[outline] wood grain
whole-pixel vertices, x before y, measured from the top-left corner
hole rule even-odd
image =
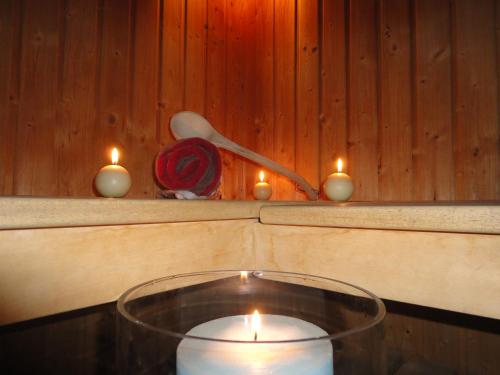
[[[226,5],[226,0],[213,0],[208,3],[207,16],[208,29],[207,34],[207,79],[205,91],[206,98],[205,105],[205,114],[207,119],[218,132],[223,133],[225,128],[226,120],[226,67],[226,20],[227,16]],[[231,160],[232,155],[224,151],[221,156],[223,165],[226,166]],[[229,181],[230,177],[229,168],[223,167],[222,174],[222,182]],[[223,197],[228,197],[225,189],[226,184],[222,183],[220,189]]]
[[[193,0],[191,1],[186,1],[186,11],[185,62],[185,109],[203,114],[205,110],[206,59],[207,55],[207,0]]]
[[[63,15],[65,34],[62,62],[62,73],[61,92],[58,100],[57,123],[66,125],[56,127],[54,148],[58,151],[58,161],[59,169],[56,183],[58,196],[90,196],[92,192],[92,180],[96,171],[92,162],[94,150],[92,129],[95,121],[95,113],[98,49],[98,1],[72,0],[66,3]],[[78,175],[74,174],[75,167],[80,169]]]
[[[296,114],[295,101],[295,92],[296,88],[295,75],[295,42],[296,38],[295,19],[296,7],[295,2],[284,0],[275,0],[274,21],[274,74],[275,78],[274,99],[274,157],[276,161],[291,170],[295,170],[295,118]],[[283,176],[278,176],[276,180],[277,186],[273,187],[275,199],[295,199],[295,184]]]
[[[319,45],[318,16],[318,3],[305,0],[298,0],[297,5],[297,45],[296,102],[296,137],[295,141],[296,147],[295,151],[296,159],[295,167],[298,174],[302,175],[313,187],[317,188],[320,176],[319,169],[319,80]],[[305,199],[303,191],[298,191],[296,197],[300,199]]]
[[[414,109],[413,146],[413,181],[418,183],[413,183],[413,200],[449,200],[454,198],[454,175],[452,105],[451,25],[450,14],[450,4],[446,2],[438,2],[430,0],[414,1],[414,20],[415,24],[414,39],[415,56],[414,67]]]
[[[154,197],[157,189],[154,182],[153,167],[153,161],[160,148],[156,142],[157,136],[156,122],[157,118],[157,101],[156,97],[158,90],[159,34],[159,10],[160,0],[153,0],[147,1],[135,0],[132,23],[133,27],[132,40],[130,85],[130,93],[128,114],[125,128],[126,138],[126,144],[123,154],[123,165],[132,171],[132,184],[129,194],[135,197]],[[134,155],[143,155],[139,157],[130,157]]]
[[[274,0],[264,0],[256,3],[255,30],[255,75],[256,79],[255,86],[254,135],[255,133],[255,151],[272,160],[274,159],[274,94],[275,90],[274,59],[274,51],[275,43],[274,34],[275,4]],[[258,172],[264,168],[256,165],[253,169],[253,176],[251,170],[247,175],[247,188],[252,192],[253,187],[258,180]],[[273,188],[277,186],[277,174],[265,170],[266,178]],[[276,190],[272,192],[276,195]],[[273,195],[270,199],[274,199]]]
[[[0,265],[1,270],[0,297],[2,308],[0,312],[0,325],[112,301],[132,286],[158,277],[199,270],[253,268],[253,259],[251,249],[245,241],[248,224],[254,223],[255,219],[198,223],[185,223],[79,228],[39,229],[19,231],[1,231],[0,251],[3,260]],[[186,238],[190,244],[186,247]],[[75,259],[79,264],[75,268]],[[61,272],[69,269],[73,272]]]
[[[292,206],[262,206],[260,213],[260,219],[262,223],[269,224],[297,225],[348,228],[361,228],[418,231],[499,234],[500,234],[500,205],[496,204],[422,204],[387,204],[383,205],[364,203],[325,204]]]
[[[250,72],[255,57],[255,21],[254,17],[255,7],[254,0],[242,2],[227,2],[227,10],[228,14],[226,26],[226,121],[223,134],[237,143],[250,148],[254,145],[251,129],[253,128],[253,120],[250,116],[254,109],[253,103],[255,83]],[[252,193],[247,191],[246,171],[248,164],[242,158],[232,154],[225,158],[225,166],[228,170],[227,177],[223,182],[227,199],[246,199]],[[241,129],[248,129],[242,132]]]
[[[410,0],[381,0],[380,5],[379,41],[380,45],[379,60],[380,83],[379,114],[379,145],[380,149],[379,176],[379,200],[411,200],[412,192],[412,156],[410,151],[412,146],[411,79],[411,72],[410,55],[411,51],[410,34]]]
[[[161,48],[159,102],[160,109],[158,123],[158,142],[162,147],[174,141],[174,138],[170,131],[170,119],[176,112],[180,111],[184,108],[185,62],[185,36],[184,32],[185,28],[185,1],[168,0],[163,2],[162,15],[161,20],[162,20]]]
[[[491,0],[472,1],[468,0],[457,0],[454,7],[456,48],[455,61],[456,67],[455,86],[455,109],[456,122],[455,126],[456,192],[456,199],[497,199],[495,186],[498,182],[499,144],[498,107],[499,103],[497,77],[498,65],[495,54],[495,1]]]
[[[222,220],[258,218],[260,209],[264,205],[291,204],[299,204],[295,202],[234,201],[196,200],[154,200],[122,199],[42,198],[0,197],[0,229],[40,228],[129,224]]]
[[[349,168],[346,172],[353,177],[354,189],[352,200],[370,201],[379,199],[378,186],[378,175],[380,166],[378,148],[378,101],[377,74],[378,70],[377,51],[377,11],[376,2],[372,0],[365,1],[359,0],[350,1],[349,40],[349,68],[348,83],[349,87],[348,142],[348,158]]]
[[[56,112],[60,87],[60,61],[58,57],[61,49],[61,27],[63,16],[61,4],[57,1],[54,11],[48,12],[43,2],[29,0],[24,3],[23,12],[23,27],[21,57],[20,106],[16,136],[15,191],[15,195],[57,195],[58,156],[55,144],[55,128],[53,124],[57,124]]]
[[[0,138],[1,142],[0,151],[0,167],[2,171],[3,178],[0,178],[0,194],[5,195],[10,195],[14,194],[14,172],[15,168],[17,116],[19,100],[19,64],[16,63],[20,57],[20,33],[16,32],[21,26],[21,5],[19,1],[11,0],[13,1],[3,1],[0,5],[0,50],[4,51],[0,60],[0,77],[4,77],[0,81]]]
[[[92,180],[99,168],[108,163],[112,145],[120,148],[122,164],[128,168],[134,181],[129,197],[154,197],[158,188],[150,168],[157,151],[173,141],[169,128],[170,117],[177,112],[188,108],[206,115],[216,129],[229,138],[302,174],[316,188],[333,171],[335,158],[341,156],[355,183],[354,201],[417,200],[477,200],[500,199],[499,112],[499,8],[497,0],[420,1],[366,0],[297,1],[275,0],[237,2],[226,0],[118,0],[12,2],[6,0],[1,4],[0,121],[0,194],[26,195],[93,196]],[[260,166],[223,151],[223,199],[253,199],[251,193]],[[269,173],[274,199],[306,199],[288,178]]]
[[[119,0],[108,0],[103,3],[102,15],[100,22],[100,36],[99,40],[100,56],[98,87],[96,102],[97,114],[93,137],[94,147],[94,166],[96,175],[100,167],[110,163],[111,150],[115,146],[120,150],[122,162],[126,160],[125,152],[126,138],[125,131],[129,108],[130,72],[130,60],[131,50],[130,41],[132,24],[131,17],[132,8],[130,0],[123,1]],[[122,30],[118,33],[114,30]]]
[[[336,160],[341,157],[347,168],[349,161],[347,157],[347,109],[346,104],[347,86],[346,82],[347,72],[346,56],[347,50],[346,40],[348,32],[347,6],[345,0],[335,0],[331,1],[323,1],[322,15],[321,58],[321,103],[320,126],[320,182],[323,183],[330,174],[336,171]]]
[[[499,319],[500,314],[500,305],[497,297],[500,292],[500,261],[498,255],[500,235],[416,232],[381,230],[326,228],[278,225],[258,225],[257,238],[259,245],[256,266],[263,269],[283,270],[329,277],[369,287],[370,290],[381,298]]]

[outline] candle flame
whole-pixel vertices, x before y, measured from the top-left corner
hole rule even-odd
[[[259,313],[257,309],[256,309],[253,314],[252,317],[252,331],[254,334],[254,341],[257,341],[257,337],[260,330],[261,324],[261,318]]]
[[[342,171],[343,163],[341,158],[340,157],[337,161],[337,167],[338,173],[341,173]]]
[[[262,169],[259,174],[259,178],[260,182],[264,182],[264,172]]]
[[[243,281],[247,281],[248,277],[248,272],[246,271],[241,271],[240,274],[240,279]]]
[[[117,149],[115,146],[112,151],[111,156],[112,164],[117,166],[119,158],[119,154]]]

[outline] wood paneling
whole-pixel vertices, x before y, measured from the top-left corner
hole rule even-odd
[[[373,0],[354,0],[350,2],[349,17],[348,71],[347,76],[349,93],[348,98],[348,166],[347,171],[353,177],[354,189],[353,200],[371,201],[378,199],[378,177],[380,166],[380,156],[378,150],[378,92],[377,83],[378,64],[377,45],[378,15],[377,2]]]
[[[3,260],[0,265],[0,300],[2,307],[0,311],[0,325],[108,302],[117,299],[122,292],[135,285],[159,277],[204,269],[238,269],[253,268],[255,260],[251,242],[246,241],[256,219],[234,220],[93,227],[54,228],[46,229],[6,230],[0,231],[0,250]]]
[[[454,13],[455,81],[454,100],[455,122],[455,187],[457,199],[466,199],[495,198],[498,181],[499,155],[499,126],[498,109],[499,103],[497,75],[499,64],[496,60],[495,29],[495,4],[499,2],[495,0],[474,1],[470,0],[459,0],[454,3]]]
[[[342,156],[355,184],[354,200],[369,201],[402,200],[475,200],[500,199],[499,113],[500,6],[497,0],[416,1],[372,0],[244,0],[171,0],[3,1],[0,7],[0,144],[0,194],[29,195],[92,196],[92,181],[99,167],[108,163],[111,145],[117,145],[122,151],[121,163],[131,171],[133,183],[129,197],[154,197],[157,190],[151,167],[157,150],[173,140],[168,127],[171,115],[186,108],[204,114],[222,134],[299,172],[316,188],[334,169],[334,159]],[[222,192],[225,199],[251,199],[258,166],[222,150],[224,166]],[[273,199],[306,199],[286,177],[268,174],[274,189]]]
[[[454,198],[454,178],[452,96],[452,89],[451,40],[450,29],[451,25],[449,4],[444,1],[423,0],[414,2],[413,19],[414,24],[413,41],[414,60],[413,89],[413,165],[413,181],[418,181],[418,185],[413,183],[413,198],[419,200],[450,200]]]
[[[14,174],[15,152],[17,120],[17,111],[19,99],[19,65],[17,62],[20,57],[20,40],[21,16],[19,2],[13,0],[0,2],[0,51],[4,51],[0,60],[0,101],[0,166],[2,173],[2,178],[0,178],[0,194],[5,195],[11,195],[14,191]]]

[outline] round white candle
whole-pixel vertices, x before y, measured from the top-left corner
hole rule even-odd
[[[322,340],[292,343],[257,343],[261,341],[280,341],[324,336],[329,335],[323,329],[311,323],[295,318],[278,315],[262,314],[256,343],[231,343],[184,338],[177,348],[177,375],[203,375],[210,374],[225,375],[242,374],[259,375],[263,374],[284,375],[333,375],[333,350],[330,340]],[[187,334],[193,336],[227,340],[248,341],[254,340],[254,332],[251,327],[249,314],[216,319],[199,325],[190,330]]]
[[[124,167],[117,165],[118,161],[118,152],[115,147],[112,152],[112,165],[107,165],[100,169],[95,179],[95,187],[100,194],[105,197],[123,197],[129,191],[131,184],[131,178],[128,172]]]
[[[342,160],[338,158],[338,172],[333,174],[329,175],[323,186],[323,189],[326,195],[330,200],[339,201],[344,201],[348,200],[351,196],[353,192],[353,185],[351,177],[345,173],[342,173]]]
[[[267,200],[271,197],[272,191],[271,185],[267,182],[264,181],[264,172],[260,170],[259,177],[260,181],[254,186],[253,193],[255,199],[260,200]]]

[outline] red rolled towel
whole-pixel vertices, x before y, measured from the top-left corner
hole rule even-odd
[[[217,147],[205,140],[200,138],[190,138],[178,141],[166,147],[157,155],[155,163],[155,173],[159,183],[169,190],[187,190],[192,192],[199,196],[210,196],[218,187],[221,176],[221,159]]]

